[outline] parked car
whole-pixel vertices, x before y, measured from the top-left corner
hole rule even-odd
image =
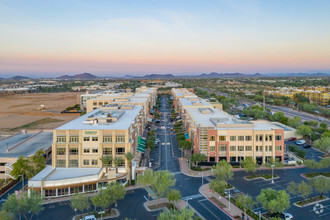
[[[311,145],[305,144],[304,143],[303,148],[311,148]]]
[[[287,140],[292,141],[294,141],[298,139],[294,137],[293,137],[292,137]]]
[[[289,213],[282,213],[284,217],[285,220],[293,220],[293,216]]]
[[[156,118],[155,123],[160,123],[160,121],[161,120],[157,119]]]
[[[162,124],[161,129],[165,129],[165,125],[163,125]]]
[[[296,141],[297,146],[298,145],[302,145],[306,144],[306,141],[304,140],[300,140]]]
[[[96,219],[95,215],[89,215],[87,216],[86,216],[82,219],[87,220],[96,220]]]

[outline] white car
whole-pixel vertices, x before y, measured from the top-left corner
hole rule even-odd
[[[306,141],[304,140],[300,140],[296,141],[297,146],[298,145],[302,145],[306,143]]]
[[[293,216],[289,213],[281,213],[284,215],[284,219],[287,220],[293,220]]]
[[[165,126],[163,125],[162,124],[161,129],[165,129]]]

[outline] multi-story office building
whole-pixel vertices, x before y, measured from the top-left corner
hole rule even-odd
[[[124,154],[128,152],[136,153],[141,147],[138,149],[139,138],[143,131],[145,122],[143,107],[138,105],[116,105],[110,106],[109,105],[92,111],[68,123],[61,126],[53,131],[52,158],[52,167],[48,166],[29,181],[29,189],[38,190],[47,197],[67,196],[77,192],[85,192],[94,191],[108,182],[115,181],[126,182],[129,166]],[[109,169],[107,173],[100,159],[105,155],[109,155],[113,158],[122,158],[116,169],[113,160],[109,165]],[[133,161],[133,179],[135,174],[136,163]]]
[[[182,114],[182,121],[191,141],[194,152],[205,154],[209,162],[217,162],[223,159],[229,162],[237,162],[243,160],[247,157],[251,157],[259,163],[263,163],[271,157],[283,161],[284,153],[284,129],[270,122],[264,121],[243,121],[235,118],[223,111],[215,107],[204,101],[200,101],[194,108],[190,105],[181,107],[186,100],[183,97],[176,94],[177,90],[171,90],[176,103]]]

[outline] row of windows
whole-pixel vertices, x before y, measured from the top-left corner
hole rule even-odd
[[[94,159],[88,160],[90,159],[84,159],[83,161],[83,165],[88,166],[88,165],[92,165],[94,166],[98,165],[98,159]],[[62,159],[60,159],[56,161],[56,166],[59,167],[66,167],[66,160]],[[78,160],[74,159],[73,160],[69,160],[69,167],[78,167],[79,163]],[[120,164],[119,162],[118,166],[125,166],[125,160],[120,160]]]
[[[91,165],[98,165],[98,160],[97,159],[87,160],[89,159],[84,159],[83,161],[83,165],[90,165],[90,161],[91,161]]]
[[[84,148],[83,151],[83,153],[99,153],[98,148]],[[78,155],[78,148],[69,148],[69,155]],[[103,155],[112,155],[112,148],[103,148]],[[66,153],[66,148],[57,148],[57,155],[65,155]],[[124,148],[118,147],[120,148],[116,148],[116,154],[125,154],[125,148]]]
[[[105,103],[101,102],[98,102],[98,105],[97,102],[93,102],[94,107],[95,106],[99,105],[100,106],[110,104],[107,102],[103,102]]]
[[[69,195],[69,191],[70,193],[70,195],[77,193],[79,193],[83,192],[83,186],[79,186],[75,187],[63,188],[57,189],[57,196]],[[84,188],[84,192],[95,191],[96,189],[96,184],[91,184],[89,185],[85,185]],[[52,197],[56,196],[56,189],[52,189],[50,190],[45,190],[45,196],[48,197]]]
[[[125,136],[123,135],[117,135],[116,138],[115,142],[118,143],[125,143]],[[98,141],[98,137],[96,136],[90,137],[88,136],[84,136],[86,137],[83,137],[83,141]],[[79,143],[79,136],[70,136],[69,141],[71,143]],[[57,136],[57,143],[66,143],[66,136]],[[103,136],[103,142],[106,143],[112,143],[112,136]]]
[[[230,151],[244,151],[245,148],[245,151],[252,151],[252,146],[230,146]],[[227,146],[225,145],[219,145],[219,151],[227,151]],[[273,146],[265,146],[265,152],[271,152],[273,148],[271,147]],[[258,152],[262,152],[263,150],[263,146],[256,146],[256,151]],[[281,151],[282,147],[282,146],[278,145],[280,146],[276,146],[275,149],[277,151]],[[210,146],[209,149],[209,151],[215,151],[215,146]]]
[[[252,141],[252,136],[230,136],[230,141]],[[272,141],[273,139],[273,135],[256,135],[256,141],[264,141],[262,140],[268,141]],[[278,141],[282,140],[282,136],[280,135],[276,135],[275,140]],[[226,141],[226,136],[219,136],[219,141]],[[215,141],[215,136],[210,136],[209,139],[209,141]]]

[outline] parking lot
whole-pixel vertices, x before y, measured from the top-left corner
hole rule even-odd
[[[286,146],[288,147],[290,145],[294,145],[298,147],[298,149],[304,150],[306,153],[305,159],[313,159],[317,161],[319,161],[321,160],[320,156],[324,155],[324,153],[320,151],[315,148],[312,147],[308,148],[304,148],[303,146],[299,145],[296,144],[295,141],[285,141]],[[308,140],[307,143],[308,144],[309,144]]]
[[[299,169],[275,170],[275,174],[281,178],[275,179],[273,184],[270,180],[258,179],[247,181],[242,178],[247,175],[244,171],[235,172],[234,179],[229,182],[237,189],[231,191],[232,196],[235,196],[235,194],[243,193],[248,194],[254,197],[259,196],[261,189],[271,188],[277,190],[286,190],[288,184],[292,181],[299,183],[303,180],[306,182],[306,179],[302,178],[300,174],[308,172],[307,168],[303,168]],[[316,204],[310,205],[306,207],[300,208],[293,205],[294,202],[301,200],[301,196],[293,195],[287,192],[290,196],[291,207],[285,212],[287,212],[293,215],[294,219],[329,219],[330,215],[330,200],[321,202],[317,205]],[[259,213],[263,214],[267,212],[259,205],[256,205],[253,210],[255,213]],[[271,170],[256,171],[261,174],[269,174]],[[311,196],[318,196],[314,192]],[[329,197],[330,193],[327,193],[326,196]]]

